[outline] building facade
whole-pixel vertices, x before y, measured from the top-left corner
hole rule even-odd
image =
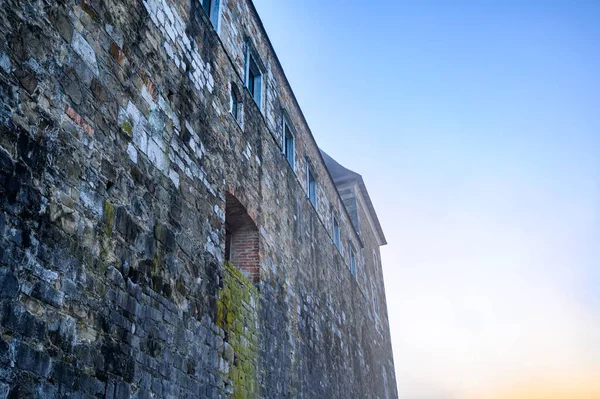
[[[180,398],[397,398],[379,247],[387,243],[362,178],[319,151],[251,0],[0,0],[0,398],[60,397],[137,398],[167,397]]]

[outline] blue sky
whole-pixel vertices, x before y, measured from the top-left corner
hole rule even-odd
[[[254,0],[264,24],[319,145],[343,165],[363,175],[389,241],[383,256],[399,390],[403,398],[475,398],[521,379],[558,378],[600,372],[600,22],[600,1],[487,2],[471,1],[368,2],[352,0],[343,2]]]

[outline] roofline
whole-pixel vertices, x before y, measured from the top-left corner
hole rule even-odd
[[[344,186],[348,184],[357,184],[360,190],[359,196],[359,200],[364,201],[364,205],[366,206],[367,216],[376,236],[379,245],[383,246],[388,244],[384,233],[375,210],[362,176],[357,174],[357,177],[348,178],[337,181],[335,185]]]
[[[358,183],[360,190],[360,198],[364,201],[363,205],[366,209],[367,215],[370,224],[380,246],[388,244],[387,242],[377,215],[362,176],[354,171],[349,169],[342,165],[323,150],[321,149],[321,155],[326,156],[333,163],[330,165],[326,163],[327,168],[332,167],[331,172],[340,168],[345,172],[334,177],[334,183],[339,187],[350,183],[353,184]]]
[[[301,107],[297,99],[283,67],[273,46],[269,36],[265,28],[258,12],[254,4],[253,0],[245,0],[250,4],[251,11],[254,15],[270,49],[286,84],[289,89],[292,98],[298,110],[298,112],[307,129],[308,136],[309,136],[316,148],[320,160],[325,169],[330,180],[334,187],[339,200],[342,205],[343,211],[350,222],[352,219],[349,213],[344,205],[341,196],[338,191],[336,184],[328,169],[319,147],[313,135],[309,125]],[[363,240],[353,227],[353,230],[356,238],[361,246],[364,247]]]
[[[366,203],[369,212],[369,216],[372,220],[375,225],[376,229],[376,233],[378,237],[380,247],[388,244],[376,212],[365,184],[362,175],[359,180],[359,188],[360,186],[362,196]]]

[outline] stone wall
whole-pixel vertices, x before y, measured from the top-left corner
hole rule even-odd
[[[349,252],[332,245],[332,214],[338,215],[346,242],[370,254],[373,243],[356,234],[251,2],[244,0],[221,0],[216,31],[198,1],[187,0],[0,0],[0,399],[38,397],[164,397],[379,398],[397,397],[385,305],[376,318],[372,304],[372,287],[383,290],[381,277],[369,282],[369,272],[357,280],[349,274]],[[227,192],[243,205],[259,232],[259,274],[255,285],[224,259]],[[265,67],[263,104],[256,104],[245,88],[245,56],[249,42]],[[296,131],[296,166],[290,167],[281,152],[282,117],[285,111]],[[318,179],[316,208],[306,199],[305,159],[309,159]],[[236,120],[229,112],[229,92],[233,84],[240,89],[243,115]],[[369,266],[366,254],[359,263],[380,273],[380,265]]]

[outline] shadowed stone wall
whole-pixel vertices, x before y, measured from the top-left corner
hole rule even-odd
[[[369,259],[380,250],[373,238],[354,229],[252,4],[246,0],[221,0],[214,27],[197,0],[0,0],[0,398],[96,397],[100,398],[157,397],[381,398],[397,397],[380,265]],[[259,275],[254,285],[233,265],[225,262],[226,193],[231,193],[255,223],[259,234]],[[258,105],[245,88],[245,65],[249,47],[264,67],[262,99]],[[296,164],[290,167],[281,152],[284,111],[295,128]],[[316,207],[306,199],[306,158],[318,178]],[[239,88],[241,115],[236,119],[229,112],[231,85]],[[360,250],[357,279],[349,274],[349,243]],[[333,214],[339,218],[344,242],[341,251],[332,244]],[[373,309],[373,294],[383,302],[378,315]]]

